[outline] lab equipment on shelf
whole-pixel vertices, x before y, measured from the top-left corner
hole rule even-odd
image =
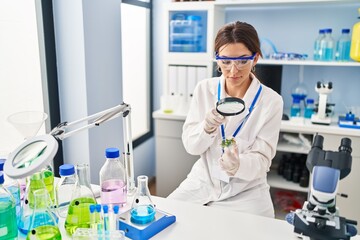
[[[16,213],[16,202],[13,196],[4,186],[4,173],[0,171],[0,230],[1,228],[0,234],[0,238],[1,240],[10,239],[16,239],[18,235],[18,231],[16,223],[17,222]]]
[[[290,111],[290,117],[301,117],[301,113],[300,100],[299,98],[293,98],[293,100]]]
[[[355,61],[356,61],[360,62],[360,21],[356,23],[355,23],[352,30],[351,44],[350,53],[350,57]],[[360,7],[358,10],[359,16],[358,18],[360,18]]]
[[[73,191],[65,222],[65,229],[67,233],[71,235],[75,232],[77,228],[90,228],[91,226],[89,207],[92,204],[96,204],[96,200],[93,192],[90,185],[90,181],[89,168],[88,164],[77,164],[76,167],[77,175],[77,179],[74,191]]]
[[[319,101],[317,105],[316,111],[317,112],[312,115],[311,120],[312,123],[316,124],[329,125],[331,122],[331,118],[332,110],[333,109],[329,108],[335,104],[328,103],[328,95],[330,95],[331,94],[333,90],[333,86],[332,82],[327,83],[317,82],[315,89],[319,94]]]
[[[356,129],[360,129],[360,119],[357,117],[351,112],[348,113],[347,112],[345,116],[339,116],[338,123],[339,127],[350,128]]]
[[[332,36],[332,29],[330,28],[326,29],[325,30],[325,37],[322,39],[321,44],[322,58],[319,60],[326,61],[333,61],[334,59],[335,46],[335,42]]]
[[[314,103],[314,99],[309,98],[307,99],[306,100],[306,106],[304,112],[304,118],[311,119],[311,117],[314,112],[314,107],[315,109]]]
[[[20,206],[21,208],[20,202],[21,204],[20,197],[20,187],[18,181],[9,177],[4,173],[4,181],[3,185],[13,196],[15,200],[16,204],[16,210],[17,216],[19,215],[20,211]],[[0,172],[4,171],[3,170],[4,164],[6,160],[7,159],[0,159]]]
[[[64,164],[59,167],[59,174],[61,178],[57,184],[56,189],[56,203],[58,215],[63,218],[66,218],[68,212],[68,208],[71,201],[71,195],[75,188],[76,180],[75,168],[74,165],[70,164]],[[66,193],[68,194],[63,194]]]
[[[314,42],[314,46],[313,59],[316,61],[318,61],[322,59],[321,42],[322,40],[325,36],[325,30],[323,29],[319,29],[319,34],[315,40]]]
[[[50,239],[55,240],[62,240],[60,231],[58,227],[58,218],[53,209],[51,203],[49,200],[49,195],[46,189],[42,188],[34,191],[34,208],[32,209],[32,213],[29,219],[30,221],[29,229],[27,235],[27,240],[46,240]]]
[[[349,32],[350,34],[350,29],[342,29],[342,34],[338,41],[337,40],[335,59],[337,61],[349,61],[350,59],[350,52],[351,38]]]
[[[142,175],[137,177],[137,183],[138,183],[136,195],[135,193],[130,213],[131,215],[131,222],[137,224],[147,224],[153,221],[156,213],[155,207],[151,200],[150,192],[148,188],[148,177],[144,175]]]
[[[99,173],[100,177],[101,197],[101,204],[118,204],[122,205],[126,204],[127,200],[127,190],[126,173],[125,168],[123,164],[120,159],[120,154],[118,148],[107,148],[105,152],[106,160]]]

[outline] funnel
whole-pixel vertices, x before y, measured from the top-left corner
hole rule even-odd
[[[40,128],[48,116],[46,113],[38,111],[21,111],[23,112],[18,112],[8,116],[7,121],[13,125],[24,137],[26,139],[35,136],[38,132]]]

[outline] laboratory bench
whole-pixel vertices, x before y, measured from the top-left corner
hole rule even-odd
[[[169,114],[165,113],[161,110],[156,110],[153,114],[155,125],[156,165],[156,190],[157,196],[166,197],[184,180],[199,156],[190,155],[186,151],[183,145],[181,137],[182,133],[182,127],[186,118],[186,113],[176,113]],[[308,121],[301,123],[295,123],[292,121],[283,121],[281,123],[280,134],[291,134],[295,136],[301,134],[311,141],[316,134],[321,134],[324,138],[324,150],[328,150],[337,151],[342,137],[349,137],[352,141],[352,169],[350,174],[345,178],[340,181],[338,192],[349,194],[348,198],[337,197],[337,203],[341,216],[360,222],[360,208],[356,207],[360,200],[360,189],[355,187],[360,181],[360,129],[340,128],[334,121],[330,126],[312,124]],[[296,192],[306,196],[308,189],[283,178],[276,173],[276,169],[277,159],[274,158],[271,170],[268,174],[268,183],[272,189],[286,190]],[[277,148],[277,155],[282,153],[289,154],[293,153],[302,154],[307,154],[310,149],[299,145],[293,144],[283,141],[279,138],[279,142]]]

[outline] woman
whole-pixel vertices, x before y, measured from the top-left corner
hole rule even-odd
[[[219,77],[203,80],[196,86],[189,113],[184,124],[182,139],[188,153],[202,156],[195,164],[187,177],[174,192],[170,194],[169,198],[193,202],[209,206],[229,208],[235,210],[274,218],[274,211],[266,178],[273,157],[275,156],[281,122],[283,103],[281,96],[271,89],[261,84],[255,75],[255,66],[258,60],[262,56],[259,39],[256,30],[249,24],[242,22],[235,22],[223,26],[217,34],[215,41],[215,52],[218,66],[218,70],[223,74]],[[243,99],[245,103],[245,110],[239,115],[228,117],[221,116],[215,109],[215,104],[219,99],[230,96]],[[222,148],[222,139],[235,139],[235,146]]]

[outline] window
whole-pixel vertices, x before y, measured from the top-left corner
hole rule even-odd
[[[131,115],[132,135],[134,142],[134,148],[152,136],[152,120],[151,116],[152,108],[152,94],[151,48],[151,2],[131,0],[123,0],[121,5],[122,63],[123,85],[123,96],[124,102],[130,104],[132,109]]]

